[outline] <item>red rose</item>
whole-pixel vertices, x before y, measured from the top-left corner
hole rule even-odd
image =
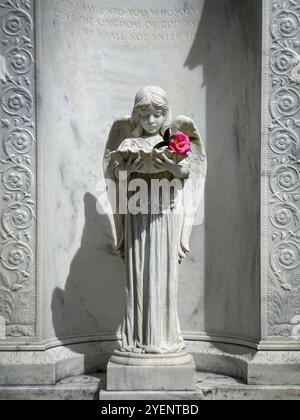
[[[188,136],[187,136],[183,133],[179,131],[178,132],[171,134],[171,136],[169,144],[169,149],[174,152],[180,154],[184,155],[188,153],[190,150],[190,140]]]

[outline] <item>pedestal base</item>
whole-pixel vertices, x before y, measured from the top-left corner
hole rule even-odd
[[[107,371],[107,391],[195,391],[196,367],[192,355],[186,352],[176,354],[154,355],[137,354],[129,353],[116,352],[108,364]]]

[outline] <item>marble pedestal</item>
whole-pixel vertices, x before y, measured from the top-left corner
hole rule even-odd
[[[154,355],[124,353],[116,351],[109,362],[107,369],[107,391],[195,391],[196,367],[192,355],[186,352],[176,354]]]

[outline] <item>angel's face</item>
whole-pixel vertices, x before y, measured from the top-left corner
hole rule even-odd
[[[155,108],[151,106],[148,107],[143,109],[140,113],[140,122],[142,126],[146,133],[147,134],[154,135],[159,133],[163,125],[165,117],[164,114],[163,110]]]

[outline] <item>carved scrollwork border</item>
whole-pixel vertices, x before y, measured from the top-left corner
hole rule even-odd
[[[0,0],[0,120],[1,134],[0,165],[0,198],[1,202],[0,231],[0,316],[5,319],[5,338],[35,337],[36,333],[36,236],[37,231],[36,218],[36,174],[37,154],[36,141],[37,137],[35,99],[36,91],[34,14],[35,4],[34,0]]]
[[[265,310],[264,315],[264,338],[286,340],[297,339],[293,333],[295,326],[300,320],[300,160],[300,0],[265,0],[265,20],[266,30],[264,42],[265,67],[264,80],[263,105],[265,113],[265,135],[263,165],[263,181],[264,187],[263,196],[264,268],[263,273]]]

